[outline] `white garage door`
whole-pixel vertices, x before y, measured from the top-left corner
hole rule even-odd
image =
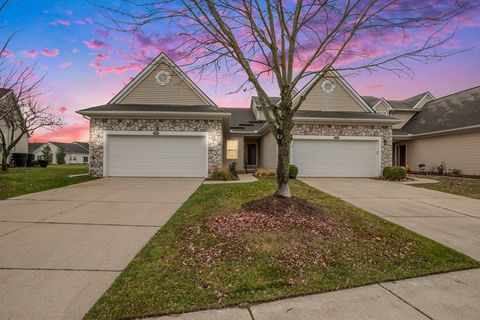
[[[151,177],[205,177],[207,174],[207,149],[205,136],[166,136],[162,135],[156,136],[126,135],[109,135],[107,141],[107,152],[108,152],[106,173],[110,176]]]
[[[295,139],[293,142],[292,155],[292,162],[299,167],[299,176],[308,177],[374,177],[380,175],[380,163],[378,145],[378,140],[335,140],[331,139],[327,140],[313,139]]]

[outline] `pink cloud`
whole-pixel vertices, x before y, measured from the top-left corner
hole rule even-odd
[[[96,50],[105,49],[109,47],[108,45],[101,41],[94,39],[90,40],[86,40],[82,42],[88,47],[88,48]]]
[[[101,61],[102,61],[108,58],[108,55],[106,54],[96,54],[96,60]]]
[[[68,110],[65,106],[62,106],[58,109],[59,113],[63,114],[64,113]]]
[[[55,48],[51,49],[45,48],[41,50],[42,55],[43,55],[47,57],[54,57],[58,56],[60,52],[59,49]]]
[[[38,54],[37,50],[31,49],[29,50],[24,51],[24,56],[31,58],[35,58]]]
[[[1,52],[1,56],[7,57],[8,58],[13,57],[13,52],[9,51],[11,50],[5,49]]]
[[[49,23],[49,24],[53,26],[61,25],[65,26],[69,26],[71,24],[70,20],[64,19],[58,19],[56,20]]]
[[[101,63],[97,61],[93,61],[89,64],[92,68],[99,69],[101,67]]]
[[[101,76],[107,74],[114,73],[118,74],[122,74],[125,72],[136,70],[141,70],[142,68],[143,67],[135,64],[130,64],[128,65],[123,66],[111,67],[111,66],[103,68],[99,68],[97,69],[97,73]]]
[[[85,19],[80,19],[75,21],[75,23],[79,25],[92,24],[94,23],[93,19],[89,18],[83,18]]]
[[[67,26],[68,26],[72,23],[69,20],[65,19],[58,19],[57,22],[62,25]]]
[[[60,64],[60,68],[65,69],[71,66],[72,64],[72,62],[70,61],[66,61]]]
[[[86,120],[85,122],[66,125],[65,127],[55,131],[41,130],[37,131],[30,137],[29,141],[33,142],[48,141],[68,142],[77,141],[88,141],[89,133],[89,124]]]

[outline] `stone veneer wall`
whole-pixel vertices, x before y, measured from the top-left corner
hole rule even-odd
[[[97,177],[103,177],[103,135],[105,130],[110,131],[153,131],[208,132],[208,159],[209,173],[214,167],[222,165],[222,138],[223,136],[221,120],[195,120],[173,119],[111,119],[91,118],[90,123],[90,175]]]
[[[384,167],[392,165],[392,130],[391,126],[377,125],[334,125],[312,124],[296,124],[293,130],[293,135],[308,135],[331,136],[373,136],[382,138],[381,145],[381,169],[383,170]]]

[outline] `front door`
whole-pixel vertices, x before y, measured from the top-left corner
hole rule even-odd
[[[396,148],[396,165],[399,166],[405,167],[406,165],[406,145],[404,144],[398,145],[397,143]]]
[[[247,165],[250,166],[256,166],[257,164],[257,144],[255,143],[248,143],[247,146]]]

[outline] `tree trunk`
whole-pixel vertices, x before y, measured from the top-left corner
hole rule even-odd
[[[291,134],[291,130],[287,130],[283,133],[277,133],[278,156],[277,163],[277,190],[275,194],[276,196],[281,197],[290,198],[291,194],[289,184],[289,172],[290,156]]]
[[[7,165],[8,153],[4,150],[2,150],[2,158],[1,167],[1,171],[7,171],[8,167]]]

